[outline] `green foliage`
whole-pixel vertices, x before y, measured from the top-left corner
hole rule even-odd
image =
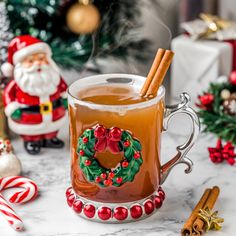
[[[140,49],[147,46],[147,40],[137,39],[137,35],[132,35],[130,31],[138,27],[138,21],[140,14],[138,0],[129,1],[125,0],[94,0],[93,4],[98,8],[101,15],[101,26],[94,34],[80,35],[76,35],[69,30],[66,24],[66,14],[68,9],[79,0],[68,0],[64,1],[58,0],[6,0],[7,12],[10,23],[10,28],[15,35],[30,34],[41,39],[46,42],[52,47],[54,60],[63,67],[80,70],[89,59],[94,60],[99,57],[103,57],[112,55],[124,59],[130,56],[142,59],[146,57],[145,52],[140,53]]]
[[[118,187],[127,182],[132,182],[136,174],[138,173],[143,162],[141,154],[141,146],[140,142],[136,139],[134,139],[130,133],[126,131],[123,131],[120,143],[121,150],[120,151],[124,153],[124,157],[126,161],[130,164],[126,167],[122,167],[122,162],[113,170],[102,167],[96,158],[94,158],[96,153],[94,147],[96,142],[96,138],[94,136],[94,129],[89,129],[84,131],[84,132],[80,137],[78,143],[78,156],[80,150],[84,150],[84,155],[79,157],[79,164],[87,180],[91,182],[95,182],[96,177],[99,177],[102,173],[106,174],[108,180],[109,173],[113,172],[114,176],[112,179],[112,185]],[[98,184],[102,187],[107,187],[102,179]],[[130,147],[125,147],[123,143],[128,140],[130,143]],[[140,153],[140,157],[135,159],[134,155],[135,151]],[[122,177],[122,183],[119,183],[115,180],[119,177]],[[91,163],[89,166],[86,166],[85,161],[90,159]],[[88,141],[85,145],[83,142],[83,137],[87,137]]]
[[[235,146],[236,142],[236,118],[227,114],[224,113],[224,109],[222,103],[223,103],[223,99],[221,97],[221,92],[224,88],[225,89],[229,90],[231,93],[236,92],[236,87],[228,83],[223,83],[219,84],[217,83],[211,83],[209,89],[207,92],[213,94],[214,96],[214,101],[212,105],[212,109],[202,109],[199,111],[199,115],[203,124],[205,125],[205,127],[204,131],[206,132],[210,132],[215,134],[220,138],[226,141],[232,142]]]

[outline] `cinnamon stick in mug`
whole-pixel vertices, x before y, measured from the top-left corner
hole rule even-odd
[[[153,78],[146,94],[147,97],[155,97],[159,88],[160,87],[167,72],[172,61],[174,54],[175,53],[170,50],[166,50],[164,55],[158,68]]]
[[[212,189],[206,189],[204,193],[199,201],[193,210],[191,214],[188,219],[184,225],[182,230],[181,231],[181,235],[184,236],[191,236],[193,233],[193,223],[196,221],[199,210],[203,208],[210,194],[211,190]]]
[[[145,96],[151,83],[158,68],[164,55],[165,51],[164,49],[160,48],[159,48],[157,52],[154,60],[150,70],[146,79],[142,88],[140,92],[140,95],[141,97]]]

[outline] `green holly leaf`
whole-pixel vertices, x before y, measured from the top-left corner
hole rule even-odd
[[[132,145],[134,146],[135,150],[140,151],[142,150],[140,142],[137,140],[133,140]]]

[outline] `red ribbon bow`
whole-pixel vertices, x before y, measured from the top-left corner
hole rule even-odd
[[[234,165],[235,163],[236,154],[234,151],[234,147],[231,142],[227,142],[223,147],[221,140],[222,139],[219,139],[215,148],[209,147],[208,150],[209,151],[210,159],[215,163],[220,163],[224,161],[225,160],[229,163],[227,164]]]
[[[95,147],[94,147],[97,152],[102,152],[106,150],[108,147],[112,154],[113,153],[118,153],[121,151],[120,148],[119,143],[121,140],[122,131],[118,128],[116,127],[110,128],[112,129],[107,129],[103,126],[102,125],[98,125],[95,129],[94,131],[94,135],[97,140],[96,139]]]

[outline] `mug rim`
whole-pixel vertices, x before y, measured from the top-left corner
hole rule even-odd
[[[158,103],[165,95],[165,88],[162,84],[159,89],[157,93],[157,96],[145,101],[140,102],[132,104],[128,104],[126,105],[122,104],[110,105],[93,103],[81,100],[81,99],[72,94],[71,90],[76,84],[81,82],[81,81],[86,79],[88,80],[92,80],[95,78],[104,79],[119,78],[136,79],[140,79],[144,81],[146,80],[146,77],[134,74],[118,73],[106,73],[108,74],[103,74],[88,76],[82,78],[75,81],[71,84],[69,86],[67,90],[68,97],[68,101],[70,105],[74,105],[71,103],[75,103],[80,105],[89,107],[95,109],[110,110],[114,110],[112,111],[119,109],[131,110],[137,108],[143,108]]]

